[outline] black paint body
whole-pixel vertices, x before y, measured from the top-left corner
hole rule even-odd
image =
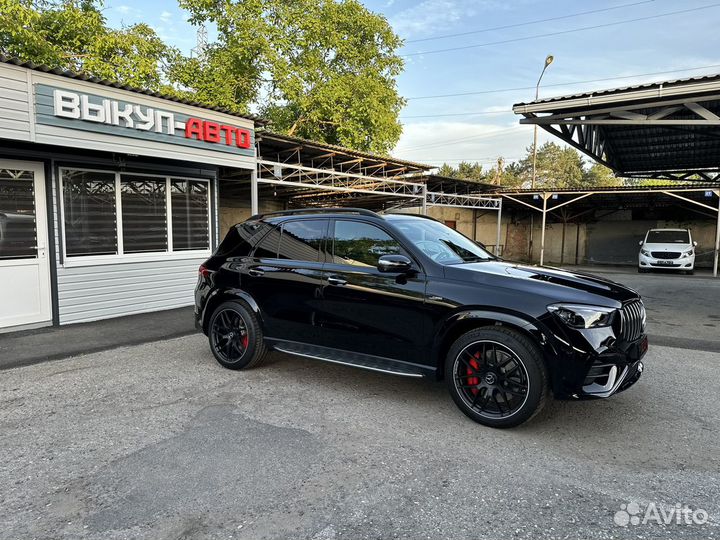
[[[607,364],[630,368],[628,376],[615,391],[622,391],[639,380],[647,336],[628,342],[622,339],[618,321],[608,328],[572,329],[546,308],[558,302],[618,308],[641,297],[634,291],[610,280],[554,268],[524,265],[498,260],[450,265],[438,264],[420,250],[393,223],[399,220],[430,218],[406,215],[369,216],[339,213],[259,217],[233,227],[214,255],[203,266],[208,270],[199,280],[195,293],[197,326],[207,334],[207,324],[215,307],[227,299],[240,298],[247,302],[259,317],[266,340],[272,346],[288,342],[309,344],[370,355],[401,364],[408,363],[425,375],[441,378],[446,352],[458,336],[478,326],[501,324],[530,335],[543,351],[553,392],[557,398],[583,398],[602,397],[583,392],[583,384],[592,365]],[[373,267],[354,267],[334,261],[329,246],[335,220],[350,220],[375,224],[397,240],[414,262],[411,273],[385,273]],[[264,257],[257,245],[288,221],[326,219],[326,235],[317,261],[302,261]]]

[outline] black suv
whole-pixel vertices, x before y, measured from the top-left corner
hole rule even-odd
[[[213,256],[200,267],[200,276],[195,293],[197,326],[208,336],[212,353],[223,366],[237,370],[259,365],[269,349],[399,375],[444,379],[457,406],[474,421],[493,427],[511,427],[528,420],[542,408],[550,389],[557,398],[606,398],[635,384],[644,368],[641,359],[647,349],[644,305],[636,292],[614,282],[593,276],[544,267],[526,266],[502,261],[468,238],[431,218],[406,214],[380,215],[364,209],[309,209],[257,215],[231,228]]]

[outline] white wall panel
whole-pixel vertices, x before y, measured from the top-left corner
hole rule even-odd
[[[30,94],[28,83],[27,70],[19,67],[0,63],[0,138],[5,138],[24,141],[31,141]]]

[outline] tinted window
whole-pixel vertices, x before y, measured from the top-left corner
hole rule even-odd
[[[124,253],[133,253],[167,251],[168,246],[167,221],[166,179],[141,176],[134,176],[122,175],[120,183],[121,193],[123,245]]]
[[[201,180],[187,180],[171,179],[172,230],[173,246],[173,251],[190,250],[205,250],[210,248],[209,195],[209,182]]]
[[[69,170],[62,170],[62,177],[66,252],[67,256],[117,254],[116,200],[115,173]]]
[[[335,229],[333,251],[333,262],[337,264],[344,264],[375,267],[380,256],[390,254],[405,254],[398,242],[381,229],[373,225],[365,223],[352,221],[343,221],[337,220],[335,224]]]
[[[253,255],[258,258],[277,258],[280,236],[280,231],[279,227],[272,226],[271,230],[264,236],[258,242]]]
[[[316,262],[320,260],[320,252],[325,235],[327,224],[327,220],[301,220],[287,222],[283,224],[280,240],[278,257],[284,259]]]

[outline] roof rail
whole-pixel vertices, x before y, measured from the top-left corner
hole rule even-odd
[[[370,210],[362,208],[340,207],[332,207],[326,208],[318,207],[309,208],[288,210],[269,212],[253,216],[248,219],[260,219],[273,216],[298,215],[320,213],[352,213],[375,217],[382,217],[378,214]]]

